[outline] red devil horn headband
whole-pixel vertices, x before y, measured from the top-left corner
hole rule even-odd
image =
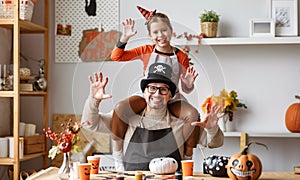
[[[147,20],[146,23],[147,24],[151,19],[156,12],[156,10],[152,11],[149,11],[139,6],[137,6],[137,7],[140,12],[145,18]]]

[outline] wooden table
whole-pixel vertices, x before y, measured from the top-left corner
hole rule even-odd
[[[263,172],[259,179],[260,180],[300,180],[300,174],[296,174],[293,172]],[[231,178],[219,178],[213,177],[211,176],[206,174],[204,175],[201,173],[203,172],[199,173],[195,172],[193,177],[194,179],[213,180],[211,179],[217,180],[215,179],[226,180],[224,179],[228,180]]]
[[[300,174],[296,174],[293,172],[263,172],[259,179],[262,180],[300,180]],[[26,179],[28,180],[54,180],[59,179],[57,172],[58,172],[58,168],[51,167],[49,168],[41,171],[34,175]],[[196,172],[195,171],[194,176],[188,178],[188,179],[201,180],[228,180],[231,178],[219,178],[206,174],[201,173],[203,172]],[[91,175],[91,180],[101,180],[114,177],[116,173],[101,171],[99,174],[95,175]],[[126,176],[125,180],[135,180],[135,176]],[[159,179],[162,177],[156,174],[155,179]],[[130,171],[132,172],[126,172],[130,174],[135,174],[135,172]],[[146,174],[152,174],[149,172],[143,172]]]

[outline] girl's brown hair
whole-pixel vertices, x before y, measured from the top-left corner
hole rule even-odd
[[[150,34],[150,26],[152,23],[161,21],[167,24],[167,25],[171,30],[172,32],[173,30],[173,29],[169,19],[168,16],[162,13],[155,13],[151,18],[149,22],[147,24],[147,29]]]

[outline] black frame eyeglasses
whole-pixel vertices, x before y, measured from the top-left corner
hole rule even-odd
[[[147,84],[147,89],[149,93],[154,94],[155,94],[158,89],[160,91],[158,92],[162,95],[164,95],[168,94],[169,90],[169,87],[159,87],[148,85]]]

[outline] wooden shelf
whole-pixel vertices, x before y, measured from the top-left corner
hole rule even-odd
[[[33,23],[32,22],[20,20],[20,24],[21,32],[24,33],[43,33],[47,31],[47,28],[44,27]]]
[[[269,138],[300,138],[300,133],[247,133],[247,136],[250,137],[254,137]]]
[[[24,91],[23,93],[23,91],[19,93],[23,96],[42,96],[47,95],[47,92],[43,91],[35,91],[31,92],[27,91],[27,92]]]
[[[39,33],[43,33],[47,31],[48,31],[48,29],[40,25],[38,25],[34,23],[27,21],[23,20],[19,20],[20,32],[23,33],[30,33],[34,34]],[[12,19],[0,19],[0,26],[5,28],[12,29],[14,24],[14,20]]]
[[[0,91],[0,97],[14,97],[15,92],[13,91]]]
[[[33,92],[26,91],[22,91],[21,90],[20,95],[25,96],[43,96],[47,95],[47,92],[43,91],[31,91]],[[14,93],[16,92],[12,91],[0,91],[0,97],[14,97]]]
[[[47,152],[41,152],[43,153],[38,153],[27,155],[23,155],[25,156],[21,159],[20,160],[20,161],[24,161],[32,159],[43,156],[43,155],[47,155]]]
[[[0,24],[1,26],[8,25],[13,25],[14,23],[14,19],[4,19],[0,18]]]
[[[300,133],[262,133],[250,132],[246,132],[246,133],[248,137],[252,137],[269,138],[300,138]],[[241,133],[244,133],[242,132],[224,132],[224,136],[227,137],[240,137]]]
[[[242,132],[224,132],[224,136],[227,137],[240,137],[240,136]]]
[[[300,37],[298,36],[296,37],[227,37],[207,38],[203,38],[201,41],[201,45],[263,45],[288,44],[300,44]],[[175,45],[185,45],[194,46],[199,45],[198,41],[199,40],[195,38],[190,41],[188,41],[185,39],[173,39],[172,42]]]
[[[20,161],[24,161],[32,159],[39,157],[40,157],[47,154],[47,152],[43,152],[41,153],[37,153],[28,155],[24,155],[24,157],[20,159]],[[0,158],[0,164],[3,165],[13,165],[14,163],[14,158]]]
[[[300,138],[300,133],[255,133],[237,132],[224,132],[224,136],[227,137],[235,137],[240,138],[240,150],[242,151],[247,144],[248,142],[248,138]]]

